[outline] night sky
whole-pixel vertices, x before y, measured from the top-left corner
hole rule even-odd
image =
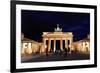
[[[69,12],[71,13],[65,12],[58,12],[44,11],[40,11],[26,10],[22,10],[21,13],[21,25],[22,33],[24,33],[25,37],[32,39],[36,41],[40,41],[38,42],[42,41],[42,32],[52,32],[55,30],[53,29],[57,27],[57,24],[59,24],[63,31],[64,32],[73,32],[74,37],[74,41],[80,40],[86,38],[87,34],[91,33],[90,32],[90,14],[88,13],[73,13]]]

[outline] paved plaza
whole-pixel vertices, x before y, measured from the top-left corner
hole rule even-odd
[[[22,63],[31,62],[41,62],[54,61],[67,61],[71,60],[69,61],[74,60],[85,60],[90,59],[90,55],[88,54],[72,53],[64,53],[56,52],[58,53],[54,53],[42,54],[37,54],[24,56],[21,57],[21,61]]]

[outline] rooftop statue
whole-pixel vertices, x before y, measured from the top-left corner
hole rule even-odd
[[[62,32],[62,28],[59,27],[59,24],[57,24],[57,28],[55,28],[55,32]]]

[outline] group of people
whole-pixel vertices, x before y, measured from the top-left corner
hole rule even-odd
[[[64,48],[63,52],[61,49],[60,49],[53,51],[52,48],[49,52],[47,47],[46,50],[46,54],[48,57],[49,53],[50,53],[58,55],[56,54],[62,54],[67,55],[67,53],[69,53],[71,51],[69,47],[68,48]]]

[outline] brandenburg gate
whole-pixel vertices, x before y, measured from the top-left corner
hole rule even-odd
[[[72,32],[62,32],[62,28],[59,27],[59,25],[57,25],[57,29],[56,27],[54,32],[43,32],[42,38],[43,36],[43,41],[44,45],[46,45],[48,49],[48,51],[49,53],[52,48],[54,53],[55,52],[57,48],[56,46],[57,42],[57,40],[61,41],[59,42],[60,46],[59,49],[62,51],[64,51],[64,48],[62,47],[65,47],[65,49],[71,48],[70,49],[71,52],[73,49],[73,36]],[[54,41],[53,45],[53,49],[51,46],[51,43],[52,39]],[[64,41],[64,42],[63,43],[63,41]],[[66,45],[63,45],[64,44]]]

